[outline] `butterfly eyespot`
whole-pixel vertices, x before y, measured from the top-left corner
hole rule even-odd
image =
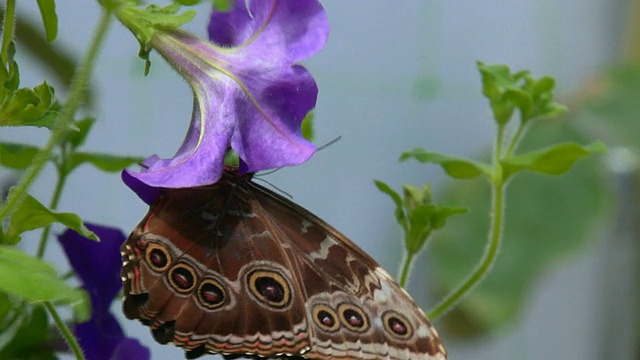
[[[356,332],[366,332],[369,328],[369,321],[367,316],[362,309],[350,303],[343,303],[338,306],[338,312],[340,315],[340,319],[343,325],[350,330]]]
[[[283,309],[291,304],[291,291],[287,282],[283,276],[275,272],[267,270],[256,270],[249,273],[247,277],[248,286],[250,293],[254,296],[256,300],[267,305],[272,308]]]
[[[385,330],[391,335],[397,338],[402,339],[407,339],[411,337],[413,333],[413,330],[409,321],[405,317],[398,313],[394,311],[386,311],[382,316],[382,321],[384,325]]]
[[[158,272],[163,272],[167,270],[171,263],[172,259],[170,254],[166,248],[158,244],[149,244],[145,251],[145,260],[148,265],[153,271]]]
[[[198,288],[198,294],[197,298],[203,306],[209,309],[215,309],[221,307],[225,303],[226,297],[226,293],[224,288],[219,281],[215,279],[208,278],[203,280],[200,284]]]
[[[333,309],[328,306],[323,304],[315,305],[312,312],[313,317],[312,318],[315,324],[322,330],[328,332],[333,332],[337,331],[340,327],[340,322],[336,313]]]
[[[189,293],[195,287],[196,281],[197,276],[194,270],[189,266],[185,264],[181,263],[171,268],[168,274],[169,283],[177,292],[182,293]]]

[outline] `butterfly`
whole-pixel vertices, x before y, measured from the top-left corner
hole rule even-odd
[[[212,185],[192,188],[165,189],[151,206],[149,211],[122,246],[124,294],[123,311],[128,318],[135,319],[150,327],[155,340],[162,344],[171,342],[185,349],[187,358],[195,358],[208,353],[221,354],[227,358],[248,357],[279,357],[291,359],[354,359],[429,360],[449,359],[438,334],[411,297],[372,258],[346,237],[321,219],[284,197],[252,181],[252,174],[239,174],[236,169],[226,168],[220,181]]]

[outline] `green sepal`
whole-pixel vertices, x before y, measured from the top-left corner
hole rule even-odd
[[[401,154],[399,161],[402,161],[412,158],[422,163],[431,163],[440,165],[449,176],[459,179],[472,179],[484,175],[490,178],[492,172],[491,167],[487,164],[450,155],[430,151],[420,148],[415,148]]]
[[[58,20],[55,7],[55,0],[38,0],[37,2],[43,22],[44,27],[46,36],[47,42],[52,42],[56,39],[58,30]]]
[[[576,161],[581,158],[594,154],[600,154],[608,152],[605,144],[601,142],[595,142],[586,146],[575,143],[567,143],[557,144],[544,149],[530,152],[509,157],[501,160],[503,175],[504,179],[507,179],[514,174],[520,171],[525,170],[548,175],[557,175],[562,174],[570,170]]]
[[[0,282],[0,290],[33,303],[36,302],[49,301],[55,304],[71,305],[74,315],[74,320],[81,322],[87,320],[90,316],[90,300],[85,291],[73,287],[64,282],[58,275],[52,265],[45,261],[31,256],[11,246],[0,245]]]
[[[52,211],[43,205],[38,200],[27,194],[25,198],[16,209],[11,217],[9,225],[3,234],[0,243],[7,244],[17,244],[20,240],[20,235],[25,232],[48,226],[53,223],[60,223],[69,228],[74,230],[83,236],[97,241],[98,237],[91,231],[85,227],[81,219],[78,215],[71,213],[60,213]]]
[[[107,172],[118,172],[133,164],[141,163],[144,159],[140,157],[119,156],[100,153],[75,152],[70,154],[68,160],[69,166],[69,170],[73,170],[78,166],[84,163],[88,163],[101,170]]]
[[[0,165],[10,168],[22,170],[31,165],[34,159],[40,150],[38,147],[24,144],[0,142]]]
[[[148,61],[148,54],[151,49],[150,43],[156,31],[160,30],[175,29],[192,20],[197,12],[189,10],[176,14],[182,8],[180,4],[174,3],[161,7],[153,4],[144,8],[138,7],[136,1],[123,1],[123,4],[117,7],[115,13],[117,18],[131,31],[141,44],[140,57]]]
[[[405,245],[408,252],[414,254],[420,251],[433,231],[443,227],[450,216],[467,212],[467,208],[432,204],[430,186],[426,182],[422,189],[407,184],[403,185],[404,201],[404,205],[408,213],[408,226],[409,230],[405,235]]]

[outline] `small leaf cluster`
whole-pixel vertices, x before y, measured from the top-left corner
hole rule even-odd
[[[395,212],[395,218],[402,228],[404,233],[404,242],[407,253],[411,256],[418,253],[424,246],[427,240],[433,231],[443,227],[449,217],[456,214],[465,213],[467,209],[462,207],[433,204],[429,184],[425,183],[421,189],[407,183],[402,186],[403,191],[402,196],[387,184],[378,180],[374,180],[375,184],[380,191],[388,195],[393,201],[396,207]]]
[[[569,171],[576,161],[589,155],[606,152],[606,146],[601,142],[584,145],[569,142],[552,145],[548,147],[516,155],[515,150],[530,124],[536,120],[556,116],[566,111],[565,106],[553,101],[554,79],[547,76],[536,79],[527,71],[512,72],[506,65],[487,65],[480,62],[476,65],[482,77],[482,93],[488,99],[497,129],[497,136],[493,163],[487,163],[432,151],[421,148],[417,148],[404,152],[400,157],[400,161],[411,159],[421,162],[440,165],[447,175],[456,179],[470,179],[483,176],[496,184],[506,183],[513,175],[524,170],[547,175],[559,175]],[[519,123],[511,124],[516,110],[519,115]],[[512,133],[510,137],[506,136],[507,126],[511,126]]]
[[[438,164],[451,178],[462,179],[486,178],[492,186],[491,215],[487,244],[478,264],[469,276],[428,313],[428,317],[436,317],[448,311],[474,288],[485,276],[494,264],[500,248],[504,224],[504,191],[510,179],[516,174],[525,170],[544,175],[558,175],[569,171],[577,160],[595,154],[606,152],[606,146],[601,142],[584,145],[571,142],[561,143],[523,153],[517,153],[518,146],[531,124],[540,119],[556,116],[566,111],[565,107],[553,100],[554,79],[547,76],[536,79],[527,71],[512,72],[506,65],[488,65],[478,61],[477,65],[482,81],[482,94],[488,99],[496,129],[496,135],[491,162],[484,162],[418,148],[401,153],[400,162],[413,159],[426,164]],[[405,184],[403,198],[387,185],[377,182],[379,190],[389,195],[396,204],[395,218],[405,231],[405,245],[408,254],[401,276],[401,285],[406,278],[406,271],[415,252],[421,248],[433,229],[441,228],[449,216],[467,211],[460,207],[441,207],[431,204],[431,196],[427,185],[422,190]],[[512,121],[517,113],[519,121]]]

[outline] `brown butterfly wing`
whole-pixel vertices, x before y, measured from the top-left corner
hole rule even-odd
[[[446,353],[435,331],[411,298],[367,255],[344,236],[312,214],[284,198],[250,181],[250,177],[227,172],[223,181],[208,187],[166,190],[123,246],[123,272],[125,295],[124,311],[129,318],[137,318],[151,327],[155,338],[161,343],[172,342],[187,349],[187,356],[196,356],[207,352],[238,355],[277,356],[282,355],[318,359],[446,359]]]

